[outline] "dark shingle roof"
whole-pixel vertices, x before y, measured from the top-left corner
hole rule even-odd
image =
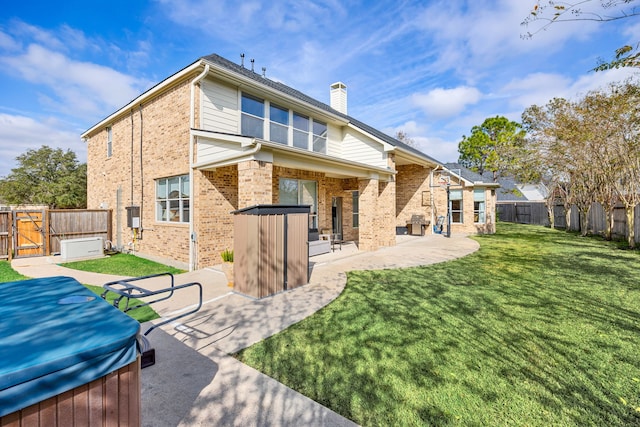
[[[414,148],[350,116],[340,112],[334,109],[330,106],[282,83],[274,81],[216,54],[212,54],[201,58],[201,59],[220,66],[226,69],[244,76],[277,91],[281,92],[292,97],[335,115],[339,116],[347,120],[355,126],[389,144],[403,149],[437,164],[443,163]]]

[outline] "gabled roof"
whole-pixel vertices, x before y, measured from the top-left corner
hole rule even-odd
[[[437,164],[443,163],[414,148],[350,116],[336,110],[330,106],[280,82],[274,81],[262,75],[233,62],[216,54],[212,54],[202,57],[201,59],[247,77],[274,90],[280,92],[304,102],[317,108],[341,117],[360,129],[392,146],[400,148],[415,155],[422,157],[431,162]]]
[[[158,83],[144,92],[121,108],[114,112],[85,131],[82,135],[83,139],[97,129],[101,129],[118,116],[141,103],[155,93],[175,81],[188,75],[208,63],[240,76],[247,78],[269,89],[295,99],[340,118],[348,122],[362,131],[383,142],[399,149],[405,153],[418,157],[427,162],[438,165],[442,165],[442,163],[419,150],[400,141],[350,116],[333,109],[332,107],[282,83],[272,80],[216,54],[212,54],[202,57]]]
[[[463,179],[471,183],[481,183],[487,186],[493,186],[497,187],[499,183],[494,183],[492,178],[487,179],[487,178],[469,169],[458,163],[453,162],[451,163],[445,163],[444,165],[448,170],[457,175],[458,170],[459,172],[459,176]]]

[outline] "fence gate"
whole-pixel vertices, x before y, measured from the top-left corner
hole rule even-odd
[[[12,217],[10,211],[0,211],[0,259],[11,259],[11,249],[12,247],[10,239],[11,239]]]
[[[44,256],[46,253],[45,236],[45,213],[42,209],[37,211],[31,210],[26,210],[22,211],[14,211],[14,250],[15,258],[37,256]]]

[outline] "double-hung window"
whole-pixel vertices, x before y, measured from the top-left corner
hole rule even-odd
[[[314,119],[313,124],[313,145],[312,147],[314,152],[326,153],[327,128],[327,124]]]
[[[485,222],[485,212],[486,208],[485,199],[485,189],[474,189],[474,222],[484,224]]]
[[[110,126],[106,128],[107,136],[107,157],[111,157],[112,155],[112,140],[113,136],[112,131],[112,127]]]
[[[279,179],[279,203],[286,205],[310,205],[309,229],[318,229],[318,222],[317,213],[318,209],[317,186],[317,182],[309,180],[301,180],[285,178]]]
[[[288,136],[289,132],[289,110],[273,104],[270,105],[270,141],[281,143],[287,145],[289,140]]]
[[[180,176],[160,179],[156,180],[156,220],[160,222],[174,222],[189,223],[189,175]]]
[[[265,113],[264,104],[264,100],[244,93],[242,95],[241,108],[242,112],[241,119],[241,131],[242,135],[254,137],[263,139],[264,135],[264,117]]]
[[[298,113],[294,112],[293,115],[293,146],[309,150],[309,117],[302,115]]]
[[[461,189],[457,189],[455,190],[450,190],[449,203],[449,210],[451,217],[451,223],[463,223],[463,194]]]
[[[352,194],[352,225],[355,229],[359,227],[359,192],[357,191],[353,191]]]

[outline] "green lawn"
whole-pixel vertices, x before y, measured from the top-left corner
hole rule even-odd
[[[7,261],[0,261],[0,286],[5,282],[9,282],[28,279],[29,278],[18,273],[11,268],[11,264]],[[159,318],[159,315],[150,307],[146,306],[128,312],[127,314],[141,323]],[[102,287],[83,284],[86,287],[98,295],[101,295],[102,291]],[[114,294],[110,293],[107,297],[108,303],[113,303],[114,298]],[[139,303],[139,300],[131,299],[131,305],[135,305]]]
[[[133,255],[119,253],[108,257],[90,260],[72,262],[61,264],[65,267],[85,271],[107,274],[135,277],[167,272],[174,274],[182,273],[185,271],[172,267],[168,266]]]
[[[321,311],[275,336],[238,353],[237,358],[363,426],[463,425],[467,426],[619,426],[640,425],[640,285],[639,252],[618,249],[616,244],[540,227],[500,223],[497,235],[476,237],[482,246],[478,252],[458,260],[419,268],[348,273],[348,284],[340,297]]]

